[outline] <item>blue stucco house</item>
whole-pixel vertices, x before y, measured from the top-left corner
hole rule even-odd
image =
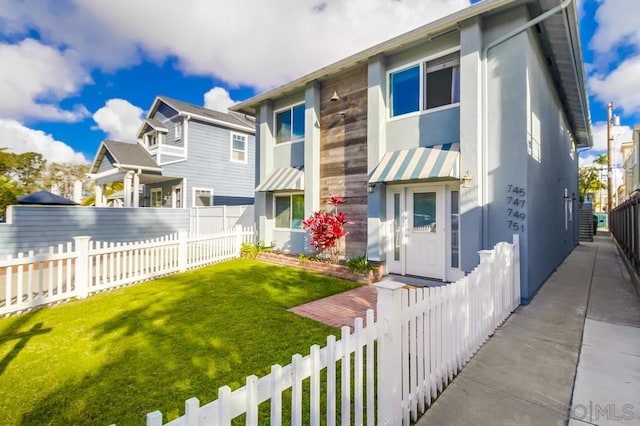
[[[525,303],[577,244],[577,149],[593,146],[575,2],[554,0],[486,0],[346,58],[232,107],[233,111],[256,116],[257,161],[256,217],[260,239],[292,252],[309,252],[308,238],[300,222],[325,205],[330,195],[343,195],[348,202],[341,207],[351,220],[344,253],[347,257],[366,255],[370,261],[379,262],[387,273],[455,281],[479,264],[478,252],[520,235],[522,266],[522,293]]]
[[[255,123],[253,118],[237,112],[223,113],[159,95],[153,103],[137,134],[138,142],[133,144],[108,140],[102,142],[90,168],[89,176],[95,182],[96,206],[105,206],[108,202],[103,185],[116,181],[124,182],[124,191],[116,196],[123,207],[159,207],[182,208],[221,205],[245,205],[254,203],[255,171]]]

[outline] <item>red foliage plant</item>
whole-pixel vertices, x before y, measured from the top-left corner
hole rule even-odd
[[[303,221],[303,229],[310,231],[311,246],[315,249],[323,253],[328,252],[332,263],[338,263],[339,259],[339,241],[349,233],[343,227],[348,223],[345,213],[337,211],[339,205],[346,202],[341,196],[330,196],[330,202],[333,206],[333,211],[329,212],[325,211],[315,211],[312,216]]]

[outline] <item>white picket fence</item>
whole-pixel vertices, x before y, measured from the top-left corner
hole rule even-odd
[[[231,230],[215,234],[190,236],[186,233],[174,234],[147,241],[120,243],[91,241],[89,237],[80,236],[74,238],[74,242],[51,247],[47,251],[22,253],[0,260],[0,315],[23,311],[39,306],[75,297],[84,298],[93,293],[234,258],[240,257],[240,247],[243,242],[254,242],[254,229],[238,226]]]
[[[232,392],[228,386],[219,387],[218,399],[202,406],[197,398],[186,400],[184,415],[165,424],[171,426],[230,425],[232,420],[242,414],[246,414],[246,424],[301,425],[303,421],[303,388],[308,387],[308,413],[309,425],[336,425],[339,419],[341,425],[407,425],[417,420],[496,329],[520,304],[520,269],[518,236],[514,235],[513,244],[499,243],[492,250],[480,251],[481,262],[478,267],[458,282],[430,288],[407,288],[404,284],[391,281],[378,282],[377,322],[373,310],[368,310],[365,327],[361,318],[356,319],[353,332],[347,327],[343,327],[340,341],[329,335],[325,348],[313,345],[308,356],[294,355],[288,366],[273,365],[270,374],[260,378],[249,375],[244,386]],[[290,418],[282,419],[283,391],[291,389]],[[162,412],[157,411],[147,414],[147,426],[163,426]],[[259,404],[270,400],[269,419],[259,418]],[[336,383],[336,370],[340,361],[340,382]],[[326,382],[321,381],[321,374],[326,372]],[[340,389],[340,401],[335,397]],[[321,412],[322,402],[327,408]],[[320,392],[325,383],[324,394]]]

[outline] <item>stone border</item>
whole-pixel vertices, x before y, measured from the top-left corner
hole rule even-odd
[[[373,270],[366,273],[354,274],[346,266],[311,260],[307,259],[301,263],[296,256],[288,254],[269,252],[262,252],[257,254],[256,259],[265,262],[283,266],[287,266],[323,274],[337,278],[354,281],[364,284],[368,284],[379,281],[380,274],[375,274]]]

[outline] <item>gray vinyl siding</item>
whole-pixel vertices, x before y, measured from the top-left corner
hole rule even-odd
[[[190,209],[128,208],[111,208],[52,206],[12,206],[12,223],[0,224],[0,255],[4,256],[30,250],[47,249],[51,245],[65,244],[77,236],[91,236],[93,240],[115,242],[130,242],[150,239],[182,231],[189,232]]]
[[[242,132],[233,132],[247,135],[247,163],[231,162],[231,130],[219,127],[196,120],[190,120],[188,124],[188,157],[186,161],[163,166],[163,174],[167,176],[180,176],[187,179],[186,186],[184,192],[185,205],[190,208],[193,204],[193,188],[199,188],[212,189],[215,196],[254,198],[255,168],[255,136]]]
[[[113,159],[109,153],[107,152],[105,156],[103,158],[98,168],[97,173],[101,173],[110,170],[114,168],[113,163]]]

